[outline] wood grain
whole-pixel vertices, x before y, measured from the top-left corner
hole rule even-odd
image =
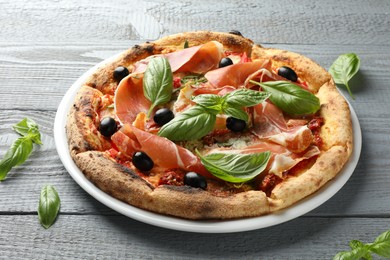
[[[60,214],[56,222],[50,229],[46,230],[39,225],[37,215],[14,215],[0,216],[0,221],[8,224],[0,226],[0,245],[2,257],[23,259],[38,255],[40,259],[67,258],[95,259],[196,259],[331,259],[337,252],[348,250],[348,242],[353,239],[358,239],[366,243],[371,242],[390,225],[390,220],[386,218],[377,218],[375,222],[365,218],[342,219],[338,218],[301,218],[276,226],[254,231],[228,234],[209,234],[189,233],[163,229],[135,221],[122,216],[88,216],[66,215]]]

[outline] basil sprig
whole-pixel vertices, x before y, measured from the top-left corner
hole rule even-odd
[[[39,131],[38,126],[33,120],[26,118],[21,121],[12,127],[14,130],[21,135],[11,146],[5,154],[3,158],[0,162],[0,181],[4,180],[10,170],[14,167],[23,163],[27,160],[31,153],[33,149],[33,143],[42,144],[41,140],[41,136]]]
[[[264,171],[267,165],[270,158],[270,151],[260,153],[250,154],[239,154],[219,153],[215,153],[203,156],[197,151],[197,153],[200,158],[202,163],[209,172],[218,178],[219,178],[228,182],[236,183],[240,183],[248,181],[252,179]]]
[[[214,127],[217,114],[224,114],[243,120],[248,121],[248,116],[242,107],[253,106],[262,102],[269,97],[269,94],[247,89],[240,89],[229,93],[222,97],[214,94],[204,94],[194,97],[193,100],[197,104],[178,115],[172,120],[166,124],[159,130],[158,135],[174,141],[181,141],[196,140],[208,134]]]
[[[145,97],[152,102],[152,104],[148,112],[147,116],[149,117],[154,108],[158,105],[164,104],[170,101],[172,95],[173,85],[173,76],[170,65],[167,59],[162,57],[155,57],[150,60],[148,64],[147,68],[144,74],[143,83],[143,89]]]
[[[390,258],[390,230],[383,233],[377,237],[373,243],[369,243],[365,244],[358,240],[354,240],[350,241],[349,245],[352,251],[347,251],[339,252],[332,260],[352,260],[364,258],[365,259],[372,259],[372,252],[378,255],[386,258]]]
[[[42,226],[47,229],[48,228],[54,223],[59,211],[60,207],[60,199],[58,194],[56,190],[53,186],[49,185],[45,185],[41,190],[38,208],[37,210],[39,219]]]
[[[261,86],[264,91],[271,94],[269,98],[274,104],[285,112],[291,115],[299,115],[312,114],[316,112],[320,109],[320,101],[315,95],[308,91],[290,82],[286,81],[278,81],[258,82],[251,80],[250,82],[257,85]]]
[[[354,97],[351,91],[348,83],[351,78],[358,72],[360,65],[360,58],[354,53],[349,53],[341,55],[334,61],[334,62],[329,69],[329,72],[332,76],[336,84],[340,84],[345,85],[347,89],[350,96],[354,99]]]

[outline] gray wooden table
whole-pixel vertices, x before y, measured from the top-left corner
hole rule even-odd
[[[11,126],[25,117],[33,118],[40,126],[44,145],[36,148],[26,163],[12,170],[6,181],[0,183],[0,259],[33,259],[73,258],[90,259],[140,259],[238,259],[331,259],[337,252],[348,249],[348,242],[354,238],[370,243],[376,236],[390,228],[390,101],[390,3],[386,1],[345,0],[313,1],[234,0],[213,2],[209,0],[170,1],[166,0],[110,1],[73,0],[65,1],[44,1],[0,0],[0,157],[17,137]],[[359,118],[363,135],[363,147],[357,168],[348,182],[334,197],[310,213],[282,224],[253,231],[225,234],[205,234],[176,231],[145,224],[119,214],[94,199],[75,183],[63,166],[55,149],[53,132],[54,118],[61,99],[75,80],[96,63],[135,44],[174,33],[199,29],[221,31],[239,30],[245,36],[266,46],[281,48],[301,53],[313,59],[327,69],[341,53],[354,52],[361,57],[361,70],[351,83],[356,99],[348,98]],[[52,184],[57,188],[62,201],[60,214],[55,224],[48,231],[41,227],[36,213],[40,189],[45,184]]]

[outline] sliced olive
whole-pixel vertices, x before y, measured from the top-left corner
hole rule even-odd
[[[219,63],[219,68],[225,67],[233,64],[233,62],[230,58],[226,57],[227,58],[222,58]]]
[[[246,122],[243,120],[232,117],[228,117],[226,120],[226,127],[232,131],[235,132],[239,132],[243,131],[246,127]]]
[[[167,123],[173,119],[174,118],[174,114],[170,109],[166,108],[162,108],[158,110],[157,110],[153,118],[156,123],[161,126]]]
[[[197,188],[206,189],[207,187],[207,182],[204,176],[194,172],[189,172],[185,174],[184,179],[184,184],[189,186]]]
[[[106,137],[109,137],[114,134],[117,130],[117,124],[114,118],[110,117],[105,117],[100,121],[99,130],[102,135]]]
[[[278,69],[278,75],[279,75],[294,82],[296,82],[298,78],[298,77],[295,71],[289,67],[285,66],[283,66]]]
[[[241,34],[242,33],[237,30],[232,30],[228,32],[231,34],[237,35],[240,36],[244,36]]]
[[[117,67],[114,71],[113,76],[115,80],[119,82],[128,75],[129,75],[129,71],[126,67],[120,66],[121,67]]]
[[[134,166],[138,169],[142,171],[149,171],[153,168],[154,164],[154,163],[152,160],[146,153],[142,152],[137,152],[133,155],[132,160],[132,162]]]

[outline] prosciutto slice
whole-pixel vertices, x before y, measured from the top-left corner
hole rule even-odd
[[[201,45],[188,48],[178,51],[170,53],[157,55],[149,57],[136,63],[134,68],[133,73],[143,73],[146,69],[150,59],[157,56],[161,56],[166,58],[169,62],[171,67],[172,72],[189,72],[197,74],[201,74],[205,73],[210,70],[217,68],[221,58],[224,57],[223,46],[222,44],[216,41],[211,41],[202,45]]]
[[[141,112],[147,112],[150,106],[151,106],[151,102],[147,99],[146,99],[144,95],[142,82],[143,76],[142,74],[131,74],[123,79],[118,86],[115,93],[114,102],[115,110],[117,117],[122,124],[131,123],[136,119],[137,115]]]
[[[153,161],[157,165],[166,168],[179,168],[188,171],[193,171],[206,176],[211,176],[201,163],[199,158],[193,154],[193,153],[186,149],[165,138],[143,131],[129,124],[125,124],[120,130],[111,137],[111,139],[121,152],[128,156],[132,156],[135,152],[140,151],[145,152]]]
[[[237,88],[244,85],[248,78],[248,77],[252,75],[261,69],[271,69],[271,63],[267,60],[256,60],[258,61],[242,63],[235,64],[218,69],[213,70],[206,73],[205,76],[211,86],[215,88],[219,88],[227,86],[232,86]]]

